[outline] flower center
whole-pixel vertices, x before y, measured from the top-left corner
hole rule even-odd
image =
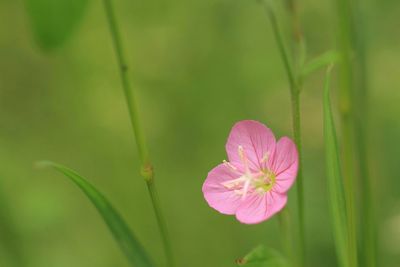
[[[224,161],[224,164],[231,170],[240,176],[239,178],[227,181],[221,184],[226,188],[230,190],[234,190],[235,193],[242,196],[242,199],[245,199],[248,193],[254,193],[263,194],[271,190],[275,184],[276,180],[276,176],[271,170],[263,168],[255,172],[249,169],[249,161],[247,156],[242,146],[238,146],[238,152],[239,156],[244,167],[244,173],[239,173],[238,169],[234,166],[228,162]],[[269,154],[267,153],[262,158],[261,163],[268,161]]]
[[[268,170],[261,172],[263,173],[260,178],[256,179],[253,180],[253,187],[257,190],[263,192],[261,191],[267,192],[271,190],[274,185],[276,181],[276,178],[274,174]]]

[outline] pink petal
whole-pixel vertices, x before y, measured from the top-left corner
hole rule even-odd
[[[282,137],[277,143],[275,152],[269,167],[272,172],[276,174],[276,183],[273,188],[274,191],[281,193],[287,192],[294,182],[296,178],[298,169],[298,154],[296,146],[290,138],[286,137]]]
[[[236,217],[241,223],[250,224],[256,224],[266,220],[281,210],[285,205],[287,201],[287,197],[286,194],[281,194],[271,191],[262,195],[254,194],[245,199],[243,203],[239,207],[236,213]]]
[[[205,198],[208,204],[213,208],[221,213],[231,215],[235,214],[238,207],[242,203],[241,196],[237,194],[232,190],[228,190],[222,183],[240,177],[240,174],[235,173],[235,172],[227,167],[223,164],[220,164],[209,172],[207,177],[203,185],[202,190]]]
[[[243,164],[238,152],[239,146],[242,146],[249,161],[249,168],[254,171],[258,171],[262,168],[266,166],[266,163],[262,163],[263,159],[267,153],[271,154],[275,149],[275,138],[271,130],[264,125],[256,121],[251,120],[239,121],[234,125],[231,131],[226,145],[226,149],[230,163],[242,170],[244,169]]]

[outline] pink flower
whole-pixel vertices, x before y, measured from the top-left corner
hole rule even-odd
[[[256,224],[268,219],[282,209],[287,201],[287,192],[295,181],[298,168],[298,153],[295,145],[291,139],[283,136],[277,143],[271,130],[257,121],[245,120],[235,124],[231,131],[226,145],[226,149],[229,161],[225,161],[210,171],[203,185],[202,189],[205,199],[211,207],[223,214],[235,215],[240,222],[248,224]]]

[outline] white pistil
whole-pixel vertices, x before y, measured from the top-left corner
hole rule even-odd
[[[241,160],[245,168],[246,175],[252,176],[251,175],[251,173],[249,167],[249,162],[246,154],[242,146],[240,144],[238,147],[238,153]]]
[[[231,170],[236,172],[237,170],[237,168],[231,164],[232,163],[225,161],[227,160],[223,160],[223,164]]]
[[[269,157],[270,153],[267,151],[264,155],[262,159],[261,158],[261,163],[265,163],[268,162]]]
[[[242,199],[243,201],[246,197],[249,189],[250,184],[252,180],[252,177],[247,177],[247,179],[245,183],[244,182],[243,191]]]
[[[243,195],[243,189],[238,189],[234,190],[234,193],[238,195]]]
[[[244,181],[245,183],[246,177],[244,176],[242,176],[236,179],[230,180],[222,183],[222,185],[228,189],[231,189],[236,188],[242,184]]]

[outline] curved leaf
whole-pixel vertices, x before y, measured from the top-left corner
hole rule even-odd
[[[331,50],[333,51],[328,51],[324,53],[313,59],[304,65],[302,69],[300,74],[303,78],[306,77],[315,71],[316,71],[327,66],[338,62],[341,60],[340,55],[337,51]]]
[[[30,20],[35,39],[43,50],[50,50],[60,46],[70,37],[72,33],[79,23],[83,16],[88,4],[88,0],[25,0],[27,12]]]
[[[252,250],[249,254],[242,258],[237,260],[236,262],[238,266],[255,267],[288,267],[289,265],[288,261],[277,251],[273,249],[260,245]]]
[[[68,177],[72,181],[80,188],[91,201],[97,209],[109,228],[120,247],[127,257],[132,266],[141,267],[151,267],[155,266],[151,262],[144,249],[132,233],[127,225],[105,197],[93,186],[82,177],[71,169],[55,163],[47,161],[37,163],[39,167],[51,167]]]

